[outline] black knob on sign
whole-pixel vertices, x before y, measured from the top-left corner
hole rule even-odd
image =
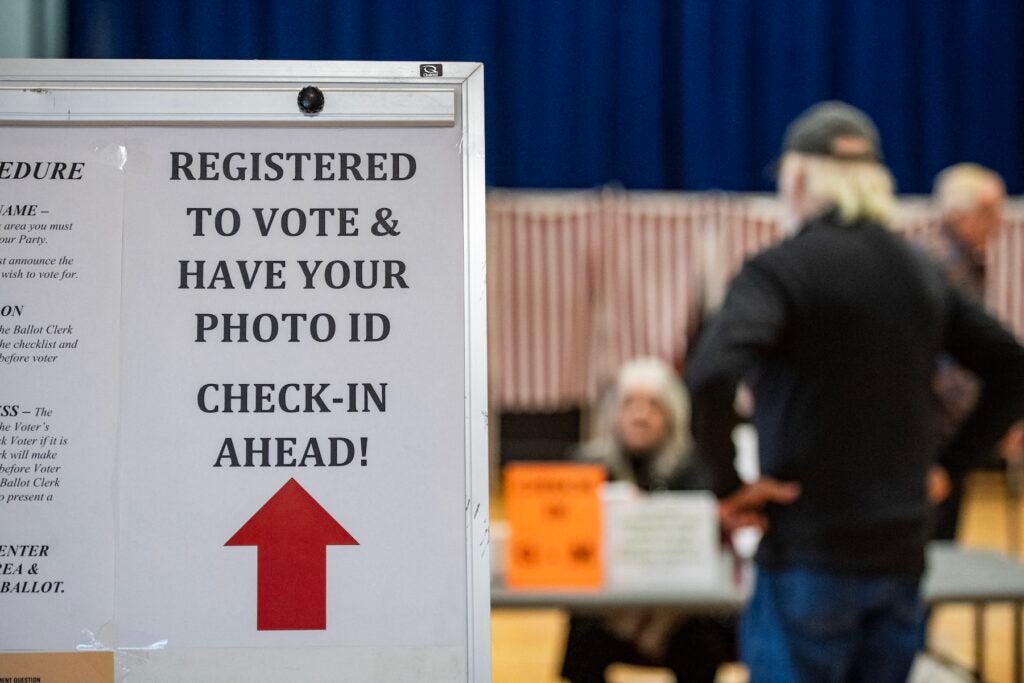
[[[306,114],[316,114],[322,111],[325,101],[323,92],[318,88],[314,86],[306,86],[299,91],[297,100],[300,111]]]

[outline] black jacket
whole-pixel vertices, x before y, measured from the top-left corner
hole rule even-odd
[[[729,429],[735,384],[745,377],[754,390],[762,475],[801,483],[802,495],[793,505],[769,507],[770,527],[760,547],[757,560],[769,569],[802,566],[840,572],[920,574],[924,567],[924,551],[929,532],[929,508],[925,492],[926,471],[937,459],[954,473],[967,468],[972,454],[987,452],[1024,409],[1024,349],[997,321],[947,283],[935,265],[884,226],[864,221],[844,226],[833,211],[808,222],[797,235],[749,260],[732,284],[722,310],[701,343],[686,375],[694,403],[694,429],[700,455],[711,469],[716,493],[725,495],[739,487]],[[940,444],[940,410],[933,388],[937,357],[946,351],[985,382],[977,408],[947,444]]]

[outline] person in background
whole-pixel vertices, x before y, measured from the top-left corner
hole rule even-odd
[[[944,266],[950,280],[980,301],[984,299],[985,289],[986,250],[988,243],[997,233],[1001,225],[1006,192],[1002,178],[994,171],[973,163],[962,163],[946,168],[935,178],[934,199],[940,211],[942,223],[942,235],[935,254]]]
[[[947,168],[937,176],[934,188],[934,199],[942,218],[941,234],[932,251],[953,284],[980,302],[984,301],[986,289],[986,247],[1001,227],[1003,206],[1006,198],[1005,186],[1000,176],[993,171],[973,163],[961,163]],[[943,406],[943,436],[947,438],[952,435],[974,407],[979,393],[979,383],[974,375],[945,356],[940,361],[935,385]],[[965,476],[959,475],[953,480],[941,466],[936,466],[930,474],[929,497],[937,504],[934,537],[940,540],[955,540],[964,491]],[[1019,452],[1024,431],[1017,422],[998,446],[1001,456],[1010,457]],[[982,461],[989,453],[978,453],[977,461]]]
[[[845,103],[827,102],[812,107],[791,123],[785,134],[778,183],[791,237],[749,260],[730,286],[722,310],[702,340],[686,374],[695,406],[697,450],[710,467],[725,529],[752,523],[766,530],[757,552],[756,587],[740,623],[740,652],[754,683],[904,682],[920,645],[924,612],[919,591],[932,510],[926,495],[927,474],[936,460],[953,473],[965,469],[975,454],[992,447],[1024,407],[1024,348],[976,302],[946,281],[935,263],[886,227],[894,199],[892,178],[883,164],[878,131],[868,116]],[[939,451],[938,412],[933,387],[936,362],[946,352],[982,379],[983,387],[974,411]],[[735,451],[727,429],[737,383],[745,379],[753,390],[762,480],[744,486],[734,468]]]
[[[701,476],[692,453],[689,425],[689,402],[681,383],[667,363],[655,358],[638,358],[622,366],[614,388],[598,420],[597,437],[581,446],[573,456],[580,461],[603,465],[610,481],[629,482],[643,492],[706,489],[706,479]],[[728,620],[686,616],[672,609],[621,610],[609,616],[571,616],[561,676],[574,683],[604,683],[606,669],[614,663],[670,668],[680,682],[712,683],[719,665],[734,659],[734,625]]]

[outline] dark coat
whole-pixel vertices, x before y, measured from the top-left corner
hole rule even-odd
[[[919,574],[923,571],[930,510],[925,491],[926,472],[936,459],[954,474],[968,467],[974,454],[987,452],[1024,409],[1024,352],[1011,333],[962,292],[951,286],[934,263],[884,226],[870,222],[842,224],[834,211],[810,221],[797,235],[749,260],[732,284],[720,313],[704,338],[688,370],[698,450],[711,469],[716,491],[722,496],[741,486],[733,466],[734,450],[724,421],[738,381],[746,377],[754,392],[762,474],[801,484],[801,495],[793,505],[769,507],[769,530],[759,548],[758,561],[770,568],[801,566],[837,572]],[[937,361],[946,352],[985,382],[976,410],[939,453],[940,409],[932,386]]]

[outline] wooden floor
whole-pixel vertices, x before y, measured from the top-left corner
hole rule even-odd
[[[556,683],[561,680],[557,675],[566,632],[566,615],[558,610],[496,610],[492,616],[493,683]],[[1002,474],[985,472],[971,476],[960,528],[960,541],[968,546],[1001,550],[1008,550],[1009,513]],[[969,607],[950,606],[938,610],[931,623],[929,641],[932,648],[963,664],[972,666],[973,632],[973,614]],[[1011,616],[1009,609],[993,607],[988,610],[986,626],[986,679],[995,683],[1010,682]],[[664,671],[616,666],[609,673],[609,680],[615,683],[671,683],[673,677]],[[719,673],[721,683],[746,682],[745,672],[737,665]],[[495,518],[500,518],[500,506],[495,506]]]

